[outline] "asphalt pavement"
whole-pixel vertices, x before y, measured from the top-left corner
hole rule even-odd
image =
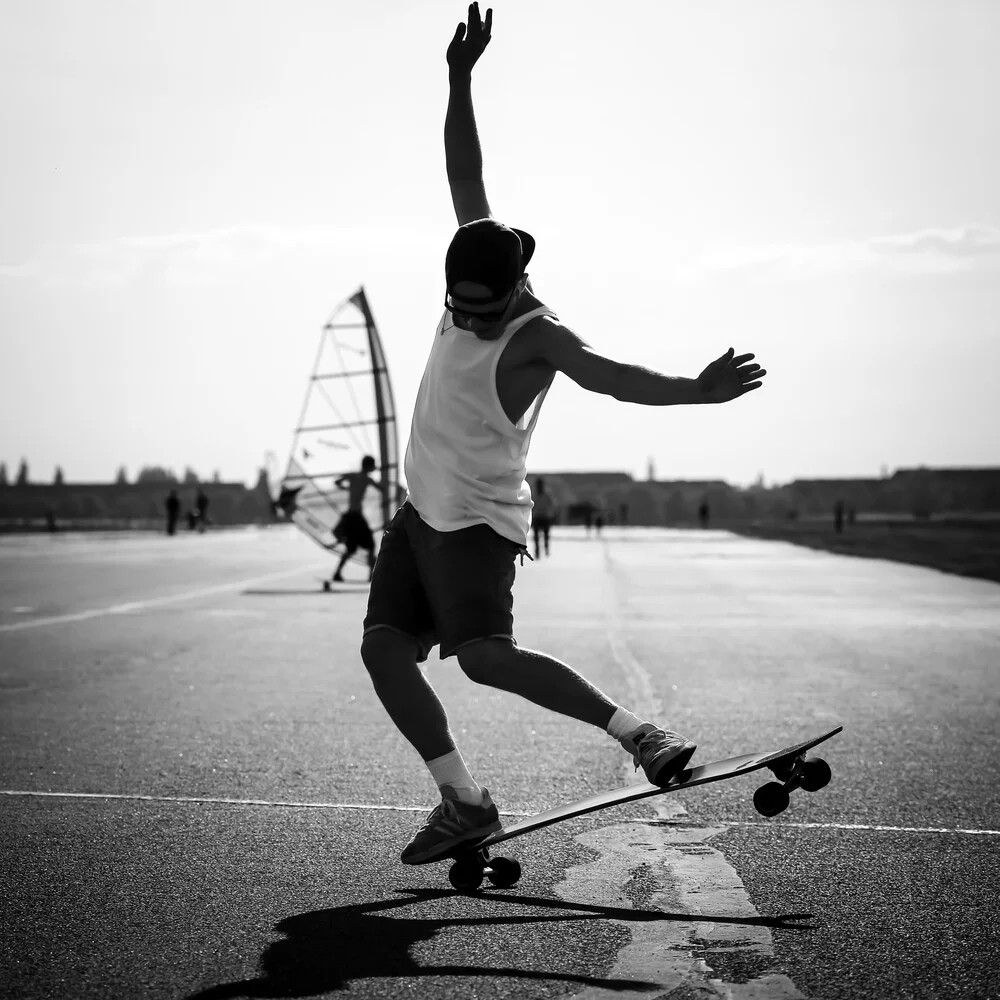
[[[366,570],[349,566],[353,581],[322,592],[330,559],[290,529],[198,534],[0,537],[0,892],[0,996],[13,998],[448,997],[708,998],[1000,997],[1000,586],[912,566],[840,556],[712,531],[555,529],[551,556],[520,567],[514,595],[518,642],[562,658],[634,711],[697,739],[696,762],[778,748],[843,725],[845,731],[820,749],[834,771],[827,789],[793,794],[790,810],[771,820],[758,816],[750,802],[759,774],[614,807],[503,844],[524,870],[516,886],[462,895],[450,888],[445,864],[403,867],[397,854],[435,801],[435,786],[376,700],[359,656]],[[472,771],[490,789],[507,822],[637,780],[627,757],[607,735],[466,679],[454,659],[439,661],[435,650],[427,665]]]

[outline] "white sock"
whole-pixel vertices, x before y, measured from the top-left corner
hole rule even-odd
[[[449,753],[425,762],[439,788],[447,786],[455,790],[460,801],[470,804],[479,805],[483,800],[483,791],[468,770],[459,750],[456,749]]]
[[[618,707],[607,725],[608,734],[619,741],[633,733],[644,724],[642,720],[622,707]]]

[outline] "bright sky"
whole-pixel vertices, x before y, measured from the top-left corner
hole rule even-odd
[[[660,478],[768,479],[878,475],[882,466],[1000,464],[1000,114],[1000,5],[992,0],[641,0],[629,3],[497,0],[492,40],[472,79],[489,199],[496,217],[535,234],[538,248],[530,269],[535,292],[595,348],[619,359],[690,377],[725,350],[754,351],[770,373],[762,389],[723,407],[646,408],[587,394],[560,375],[538,422],[529,469],[615,469],[643,476],[650,455]],[[119,465],[157,464],[250,481],[269,450],[286,455],[321,327],[335,305],[363,283],[382,333],[399,407],[401,446],[443,297],[443,257],[455,224],[445,175],[442,131],[447,98],[446,46],[467,7],[451,0],[171,0],[4,0],[0,61],[0,458],[11,472],[27,456],[33,479],[49,480],[57,463],[70,480],[109,480]]]

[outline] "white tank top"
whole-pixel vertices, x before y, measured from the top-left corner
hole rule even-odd
[[[450,311],[446,310],[438,327],[417,395],[404,464],[409,500],[423,520],[438,531],[452,531],[478,524],[487,524],[504,537],[526,546],[531,516],[531,491],[525,477],[528,447],[550,381],[515,425],[506,415],[500,403],[496,383],[497,366],[502,353],[513,335],[529,321],[541,315],[556,315],[544,305],[512,320],[496,340],[483,340],[455,326]]]

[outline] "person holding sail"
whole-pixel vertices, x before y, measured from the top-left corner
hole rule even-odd
[[[586,390],[649,406],[724,403],[760,387],[765,374],[750,354],[736,355],[732,347],[694,378],[673,377],[607,357],[590,347],[535,295],[525,270],[536,248],[532,236],[494,220],[485,192],[480,149],[471,94],[471,71],[491,39],[492,9],[484,21],[475,2],[447,47],[450,93],[444,128],[447,174],[459,226],[445,255],[445,303],[416,399],[405,461],[408,495],[382,537],[364,622],[361,654],[375,690],[390,718],[424,761],[441,792],[441,801],[401,854],[403,863],[418,864],[443,858],[461,841],[478,839],[500,828],[499,813],[488,790],[477,783],[456,745],[442,704],[418,665],[436,643],[443,659],[454,655],[467,676],[593,726],[617,740],[651,782],[663,784],[687,764],[696,748],[691,739],[632,714],[556,657],[519,646],[513,638],[512,593],[516,557],[526,555],[533,498],[525,476],[528,447],[545,395],[559,371]]]
[[[348,491],[347,509],[333,530],[335,540],[345,547],[333,577],[334,582],[343,582],[342,570],[347,562],[360,548],[367,552],[370,578],[375,564],[375,539],[362,508],[364,497],[369,487],[385,492],[383,485],[370,476],[376,467],[376,459],[370,455],[364,455],[359,471],[342,475],[335,482],[335,488]]]

